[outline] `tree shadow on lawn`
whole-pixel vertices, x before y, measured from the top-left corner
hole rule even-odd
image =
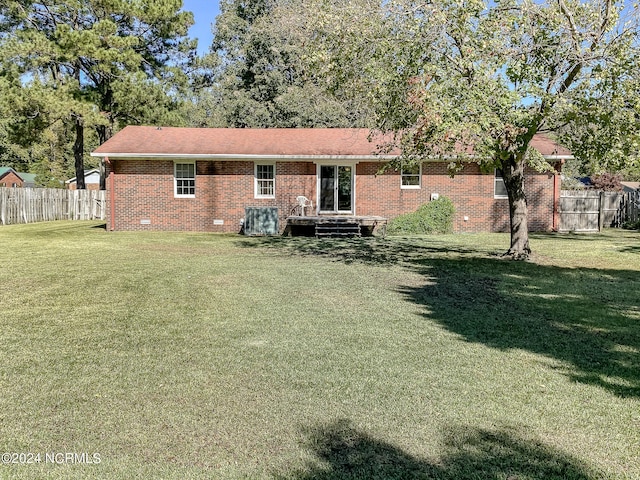
[[[508,429],[489,430],[470,428],[452,428],[445,434],[443,454],[437,458],[418,458],[387,442],[375,438],[367,433],[354,428],[345,420],[339,420],[327,426],[309,429],[303,433],[307,436],[306,446],[317,460],[302,470],[275,478],[294,480],[373,479],[413,479],[452,480],[502,478],[513,480],[537,479],[554,480],[590,480],[596,478],[596,474],[582,462],[564,453],[533,439],[526,438]]]
[[[624,253],[640,254],[640,245],[636,246],[627,246],[619,250]]]
[[[400,265],[422,275],[425,280],[423,286],[408,285],[399,288],[409,301],[425,306],[425,317],[438,323],[467,340],[499,349],[520,349],[543,355],[561,362],[557,368],[574,381],[601,387],[621,397],[640,397],[640,298],[637,293],[640,282],[640,272],[631,270],[574,269],[503,260],[498,252],[448,245],[443,241],[430,237],[387,241],[376,239],[342,241],[307,239],[265,239],[246,243],[255,249],[256,245],[277,249],[281,254],[316,255],[347,263],[362,262],[380,265]]]
[[[248,248],[266,248],[283,255],[318,256],[345,263],[363,263],[377,265],[413,264],[433,254],[481,254],[478,249],[472,249],[457,245],[453,246],[431,236],[427,241],[422,238],[395,238],[391,241],[378,237],[348,238],[282,237],[268,236],[241,240],[237,242],[240,246]],[[500,256],[500,251],[488,252],[484,253]]]
[[[561,362],[558,368],[572,380],[601,387],[621,397],[640,397],[640,299],[637,295],[640,271],[610,271],[591,269],[571,269],[538,265],[531,263],[502,261],[488,258],[461,258],[445,260],[437,259],[423,260],[422,271],[429,281],[422,287],[406,286],[400,290],[408,299],[425,307],[430,311],[426,316],[469,341],[500,349],[520,349],[550,357]]]

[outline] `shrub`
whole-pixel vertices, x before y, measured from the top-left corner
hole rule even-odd
[[[604,173],[599,175],[595,175],[591,177],[591,182],[595,189],[599,190],[608,191],[616,191],[621,192],[623,189],[621,182],[622,180],[622,175],[618,173],[614,174],[610,173]]]
[[[419,234],[448,233],[452,232],[455,209],[452,201],[445,196],[422,205],[414,212],[398,216],[390,221],[387,230],[390,235],[408,234]]]
[[[631,230],[640,230],[640,220],[638,221],[627,221],[622,224],[622,228],[624,229]]]
[[[571,177],[563,177],[562,179],[561,188],[564,190],[581,190],[586,188],[586,186],[579,178]]]

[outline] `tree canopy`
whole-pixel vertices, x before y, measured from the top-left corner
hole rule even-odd
[[[194,53],[195,42],[187,38],[187,29],[193,22],[192,13],[180,11],[182,0],[129,1],[119,0],[75,0],[42,2],[4,1],[0,6],[0,58],[7,95],[4,100],[5,108],[15,112],[8,133],[19,144],[37,143],[43,132],[60,122],[73,129],[73,149],[77,179],[82,180],[85,130],[88,126],[96,132],[98,142],[104,142],[120,124],[130,123],[178,121],[170,116],[176,109],[178,97],[174,94],[187,84],[185,65]]]
[[[605,173],[619,172],[626,180],[640,180],[640,65],[638,65],[638,58],[634,56],[628,59],[629,65],[626,72],[609,79],[611,87],[606,83],[584,99],[568,124],[560,130],[560,138],[572,151],[576,157],[577,168],[584,175],[599,175]]]
[[[486,169],[498,168],[502,173],[508,191],[511,225],[511,245],[508,253],[516,257],[526,257],[529,252],[524,170],[527,164],[540,168],[546,167],[528,146],[536,133],[555,133],[580,119],[583,123],[602,125],[603,130],[617,128],[614,115],[607,116],[605,106],[619,105],[627,96],[638,53],[638,27],[636,11],[624,10],[624,2],[601,0],[586,2],[575,0],[502,0],[498,3],[475,0],[446,0],[432,1],[392,0],[381,4],[364,0],[349,2],[316,0],[313,15],[316,41],[312,49],[318,65],[333,79],[344,77],[356,89],[358,85],[370,92],[377,114],[376,125],[380,130],[395,133],[395,145],[402,148],[404,161],[418,161],[426,156],[455,158],[451,165],[452,173],[462,166],[462,160],[479,162]],[[586,105],[592,105],[591,122],[584,122],[583,113]],[[633,104],[625,115],[638,114]],[[604,102],[608,97],[619,100],[614,104]],[[596,98],[602,101],[599,106],[592,102]]]
[[[303,26],[305,6],[293,10],[287,2],[271,0],[222,0],[221,13],[216,20],[211,50],[217,61],[213,76],[214,89],[204,99],[216,97],[224,126],[243,127],[309,127],[328,126],[333,127],[364,126],[368,123],[370,116],[365,104],[343,95],[320,82],[314,72],[304,60],[305,44],[310,41]]]

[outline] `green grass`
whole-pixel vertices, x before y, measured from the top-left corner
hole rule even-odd
[[[503,260],[509,238],[501,234],[329,240],[302,238],[266,238],[180,233],[108,233],[96,223],[59,222],[0,228],[0,452],[56,452],[99,453],[100,464],[58,464],[0,465],[0,478],[263,478],[296,479],[416,478],[431,479],[640,479],[640,237],[637,232],[611,231],[591,236],[536,235],[530,240],[535,253],[530,263]]]

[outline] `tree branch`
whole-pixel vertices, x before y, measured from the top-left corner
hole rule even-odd
[[[572,39],[576,52],[578,52],[580,48],[579,36],[575,21],[572,14],[567,7],[564,0],[558,0],[558,5],[562,13],[568,21]]]

